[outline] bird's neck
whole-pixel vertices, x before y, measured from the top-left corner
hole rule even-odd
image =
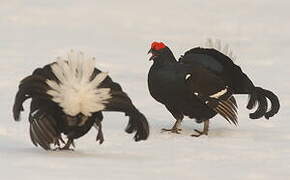
[[[156,66],[161,66],[174,63],[177,63],[177,61],[174,56],[172,52],[171,51],[167,51],[167,52],[160,55],[154,59],[154,61],[153,65]]]

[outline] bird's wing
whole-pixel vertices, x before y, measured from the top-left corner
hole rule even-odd
[[[180,63],[186,64],[197,65],[201,66],[214,73],[223,79],[233,90],[235,94],[249,94],[252,89],[254,88],[254,84],[252,82],[248,77],[241,69],[238,65],[234,64],[234,62],[229,57],[215,49],[202,48],[198,47],[187,51],[179,60]]]
[[[30,125],[30,136],[32,141],[34,145],[38,146],[39,144],[43,148],[47,150],[51,150],[51,144],[59,145],[60,141],[63,141],[59,132],[57,128],[56,121],[54,117],[54,113],[55,109],[51,101],[51,96],[46,93],[49,87],[45,82],[47,78],[43,75],[49,73],[49,68],[37,68],[33,74],[25,78],[20,82],[18,91],[16,95],[14,104],[13,109],[13,116],[16,121],[20,120],[20,113],[24,110],[23,105],[24,101],[29,98],[32,98],[30,109],[29,119]]]
[[[213,71],[219,73],[223,72],[225,67],[233,64],[233,62],[229,57],[218,51],[214,49],[212,49],[196,47],[186,51],[184,55],[180,57],[179,61],[180,63],[189,64],[195,63],[200,65],[206,68],[211,71]]]
[[[33,73],[33,74],[26,77],[22,80],[20,82],[17,93],[16,94],[14,103],[13,108],[13,116],[15,121],[19,121],[20,119],[20,115],[21,111],[24,111],[23,105],[24,101],[30,98],[47,99],[45,100],[51,99],[51,95],[45,94],[49,87],[48,86],[45,82],[47,78],[47,77],[44,75],[49,73],[50,69],[46,67],[44,68],[37,68]]]
[[[185,82],[191,93],[195,96],[199,97],[201,101],[205,103],[209,107],[224,117],[227,121],[232,123],[237,124],[237,105],[235,100],[232,94],[233,94],[231,88],[220,78],[206,69],[201,67],[197,67],[193,67],[191,72],[186,74],[184,78],[185,78]]]
[[[146,118],[134,105],[128,95],[124,92],[119,84],[115,82],[108,76],[107,76],[105,80],[100,84],[100,88],[109,88],[110,90],[110,96],[111,96],[107,101],[107,102],[103,111],[113,111],[124,112],[126,116],[129,116],[129,121],[126,130],[127,133],[131,133],[136,132],[134,137],[135,141],[146,140],[149,135],[149,126]],[[92,76],[93,77],[100,72],[96,68]]]
[[[31,140],[35,146],[39,145],[46,150],[51,150],[51,145],[55,145],[60,146],[60,143],[65,143],[62,138],[61,134],[58,130],[57,126],[57,122],[53,114],[48,111],[46,111],[41,108],[37,108],[30,112],[29,116],[30,128],[30,136]],[[36,100],[32,100],[32,104]],[[38,104],[38,102],[35,103]]]

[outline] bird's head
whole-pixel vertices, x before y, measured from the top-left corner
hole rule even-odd
[[[152,54],[150,58],[149,59],[149,60],[153,60],[157,57],[161,55],[165,49],[167,49],[166,45],[162,42],[153,42],[151,45],[151,47],[149,51],[148,50],[148,54],[150,53]]]
[[[153,60],[154,62],[163,63],[167,63],[176,62],[176,60],[173,54],[169,48],[162,42],[153,42],[149,51],[148,50],[148,54],[150,53],[152,54],[149,60]]]

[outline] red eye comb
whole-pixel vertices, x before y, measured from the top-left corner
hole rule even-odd
[[[164,43],[160,42],[153,42],[151,45],[151,49],[155,50],[159,50],[165,48],[166,47]]]

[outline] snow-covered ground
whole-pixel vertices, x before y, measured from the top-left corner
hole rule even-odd
[[[290,94],[289,71],[290,63],[288,55],[290,47],[289,1],[258,0],[218,1],[111,1],[79,1],[65,0],[61,1],[15,0],[2,0],[0,4],[0,111],[2,120],[0,122],[0,159],[1,179],[72,179],[167,179],[290,179]],[[90,133],[76,141],[76,150],[72,152],[47,152],[34,146],[30,141],[28,132],[27,111],[22,116],[20,124],[13,121],[11,110],[18,83],[25,76],[38,66],[42,66],[54,60],[56,56],[64,55],[70,49],[81,50],[90,55],[95,56],[101,69],[109,72],[113,79],[121,84],[137,106],[147,117],[151,127],[151,133],[148,141],[135,143],[130,135],[125,134],[124,129],[128,119],[122,113],[106,113],[104,121],[105,143],[100,146],[95,141],[96,132],[93,128]],[[190,138],[193,128],[202,128],[192,120],[184,119],[182,135],[174,135],[160,132],[160,128],[173,126],[173,119],[163,106],[154,101],[147,90],[147,74],[151,65],[146,54],[153,39],[165,42],[178,57],[189,48],[202,44],[209,37],[218,38],[230,44],[238,58],[236,61],[257,85],[272,90],[280,97],[281,109],[278,115],[269,120],[252,120],[247,117],[249,113],[246,109],[247,96],[238,96],[239,112],[239,127],[230,126],[219,115],[211,120],[209,137]]]

